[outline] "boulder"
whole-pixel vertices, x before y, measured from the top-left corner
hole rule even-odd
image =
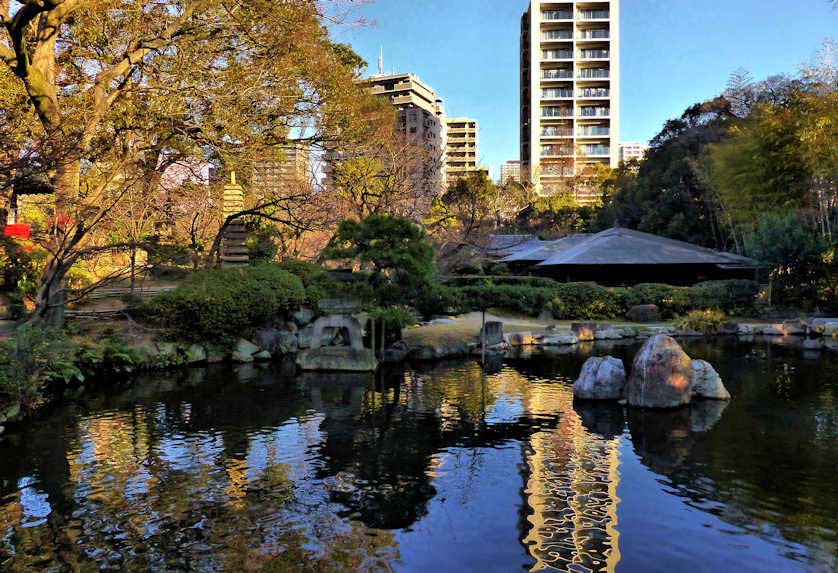
[[[589,400],[618,400],[622,397],[626,382],[626,372],[622,360],[609,356],[604,357],[593,357],[588,359],[583,366],[580,376],[573,385],[574,398]]]
[[[820,317],[816,318],[812,318],[809,322],[810,326],[814,328],[820,327],[830,323],[834,323],[838,324],[838,317]]]
[[[276,328],[261,328],[256,330],[254,337],[255,344],[260,348],[272,352],[276,352],[280,344],[280,339],[282,331]]]
[[[356,372],[371,372],[377,370],[377,362],[371,349],[357,349],[349,347],[336,347],[332,346],[306,350],[298,354],[296,361],[298,366],[305,371],[333,371]]]
[[[254,344],[244,339],[239,339],[232,354],[232,361],[240,363],[248,363],[254,361],[254,355],[260,352],[260,348]]]
[[[397,364],[402,362],[406,359],[410,352],[410,348],[406,342],[402,340],[397,342],[385,349],[382,362],[389,364]]]
[[[623,334],[621,330],[609,327],[595,332],[595,340],[618,340],[623,338]]]
[[[741,323],[737,325],[737,329],[736,333],[741,336],[753,336],[757,332],[758,328],[751,324],[743,324]]]
[[[838,322],[832,322],[826,323],[823,327],[823,335],[829,337],[838,337]]]
[[[783,334],[791,336],[805,336],[808,332],[808,325],[803,320],[788,320],[783,322],[782,326]]]
[[[488,347],[496,345],[504,342],[503,323],[498,321],[491,321],[485,323],[483,330],[485,331],[486,346]],[[483,334],[481,331],[481,337]]]
[[[636,338],[638,335],[638,329],[631,327],[622,327],[615,329],[622,334],[623,338]]]
[[[300,327],[304,327],[310,324],[314,321],[315,315],[314,311],[310,309],[306,308],[301,308],[293,314],[292,319],[296,325]]]
[[[659,306],[652,304],[645,304],[643,305],[637,305],[630,308],[626,315],[627,321],[642,323],[659,322],[661,318]]]
[[[311,343],[313,331],[313,325],[308,325],[300,330],[297,335],[299,349],[306,349],[311,347]]]
[[[673,336],[677,335],[677,328],[670,326],[650,326],[648,327],[644,327],[642,333],[652,337],[660,335]]]
[[[577,337],[572,333],[568,332],[569,333],[557,334],[551,334],[543,336],[538,339],[538,344],[544,346],[569,346],[577,344],[579,341]]]
[[[211,348],[207,350],[207,362],[211,364],[216,364],[225,362],[228,359],[229,355],[223,351],[219,349],[215,348]]]
[[[266,350],[262,350],[253,355],[253,360],[263,362],[272,360],[272,353]]]
[[[546,310],[542,310],[539,314],[537,318],[538,321],[548,323],[555,321],[555,317],[552,311]]]
[[[509,344],[514,347],[530,346],[534,345],[534,338],[532,332],[517,332],[519,333],[514,333],[509,336]]]
[[[805,350],[823,350],[825,347],[825,342],[821,339],[815,339],[809,338],[803,341],[802,345]]]
[[[591,341],[595,340],[595,336],[596,324],[591,322],[581,322],[579,323],[572,323],[571,328],[572,333],[575,335],[580,342]]]
[[[675,339],[666,335],[656,335],[645,342],[634,359],[630,376],[627,383],[625,392],[627,401],[630,406],[645,408],[676,408],[690,403],[692,391],[692,361]]]
[[[692,360],[692,398],[698,398],[718,400],[729,400],[731,396],[724,385],[720,376],[708,362],[701,360]]]
[[[206,349],[202,346],[194,344],[185,349],[185,359],[188,364],[195,364],[207,362],[207,353]]]
[[[782,324],[772,324],[760,328],[759,333],[766,336],[784,336],[785,332]]]

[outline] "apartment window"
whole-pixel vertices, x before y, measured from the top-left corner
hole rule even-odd
[[[571,70],[567,69],[552,69],[548,70],[542,70],[542,79],[572,79],[572,74]]]
[[[546,60],[561,59],[573,59],[573,52],[570,50],[542,50],[542,58]]]
[[[552,106],[548,107],[542,108],[542,117],[571,117],[571,112],[569,108]]]
[[[608,29],[592,29],[590,30],[581,30],[579,37],[582,39],[607,39],[611,36]]]
[[[545,20],[569,20],[573,18],[572,11],[568,10],[548,10],[542,12],[542,18]]]
[[[579,115],[583,117],[608,117],[610,112],[610,108],[606,107],[586,106],[582,106],[579,111]]]
[[[609,58],[609,50],[605,49],[581,49],[581,55],[582,59],[604,59]]]
[[[573,97],[573,93],[572,89],[568,88],[546,88],[542,90],[542,98],[545,99],[564,98],[568,98]]]
[[[578,77],[584,79],[594,79],[609,78],[609,70],[606,68],[584,68],[579,70]]]
[[[609,97],[611,91],[607,88],[585,88],[579,91],[580,97],[591,98],[605,97]]]
[[[542,40],[572,40],[572,31],[568,30],[551,30],[542,32]]]

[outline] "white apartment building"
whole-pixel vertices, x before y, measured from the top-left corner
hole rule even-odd
[[[510,180],[517,183],[521,183],[521,162],[518,160],[511,160],[506,162],[501,166],[499,183],[502,185],[508,183]]]
[[[445,133],[446,143],[445,172],[447,184],[450,185],[461,179],[465,178],[477,170],[478,152],[478,124],[476,120],[468,118],[445,118],[445,124],[446,128]]]
[[[554,1],[532,0],[530,8],[521,18],[521,177],[532,183],[540,194],[549,194],[564,189],[568,177],[583,175],[591,169],[585,167],[601,164],[616,167],[619,162],[620,96],[619,49],[619,0],[579,1]],[[577,189],[577,203],[588,204],[596,199]]]
[[[645,155],[649,148],[649,146],[639,142],[622,142],[619,146],[619,162],[626,162],[632,160],[640,160],[644,159]]]

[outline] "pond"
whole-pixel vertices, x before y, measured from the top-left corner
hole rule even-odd
[[[612,405],[573,404],[571,384],[587,356],[607,353],[630,360],[638,344],[600,344],[505,360],[485,374],[471,361],[382,371],[377,375],[297,375],[287,366],[196,369],[151,377],[69,398],[0,438],[0,571],[311,571],[496,572],[532,571],[705,572],[734,571],[835,572],[838,568],[838,353],[808,353],[769,341],[686,341],[688,354],[714,363],[734,396],[730,404],[707,402],[674,412],[639,412]]]

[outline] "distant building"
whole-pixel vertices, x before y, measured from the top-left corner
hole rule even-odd
[[[446,130],[445,134],[446,138],[445,173],[448,186],[478,170],[477,164],[478,150],[478,124],[476,120],[465,118],[449,118],[445,119]]]
[[[521,174],[521,162],[518,160],[506,161],[501,167],[499,183],[502,185],[510,181],[510,180],[517,183],[522,183]]]
[[[593,172],[588,166],[599,164],[616,167],[619,161],[620,93],[620,27],[619,0],[569,0],[563,1],[531,0],[529,9],[521,18],[520,67],[520,123],[521,127],[520,150],[522,178],[534,185],[536,192],[545,195],[561,192],[567,187],[564,183],[568,178]],[[588,201],[588,197],[581,197],[583,203]]]
[[[302,185],[308,184],[311,178],[311,149],[310,145],[298,142],[292,142],[273,151],[268,155],[255,159],[252,164],[252,172],[250,186],[253,191],[265,195],[276,194],[289,191]]]
[[[619,146],[619,162],[626,162],[632,160],[640,160],[644,159],[645,155],[649,148],[649,146],[639,142],[622,142]]]

